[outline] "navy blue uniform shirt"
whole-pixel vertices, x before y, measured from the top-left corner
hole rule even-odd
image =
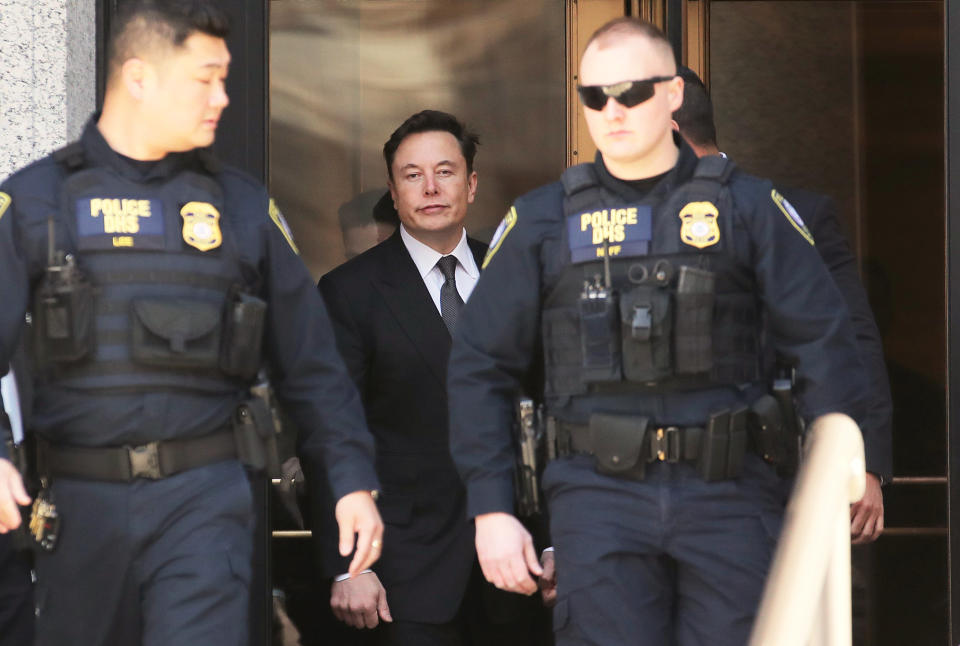
[[[883,342],[865,290],[860,278],[856,259],[842,230],[835,201],[828,196],[800,189],[784,188],[782,192],[801,215],[812,233],[818,250],[847,304],[858,340],[861,359],[868,374],[871,402],[861,427],[864,438],[867,471],[880,475],[886,483],[893,477],[892,458],[892,425],[893,407],[890,386],[883,354]]]
[[[373,466],[373,441],[365,425],[360,399],[336,349],[330,321],[308,271],[288,241],[286,232],[268,215],[270,200],[263,186],[237,169],[225,167],[216,175],[225,199],[224,217],[229,219],[242,262],[255,270],[268,308],[264,350],[277,394],[301,430],[301,455],[310,460],[324,459],[336,499],[356,490],[378,489]],[[133,393],[84,392],[38,383],[32,428],[53,443],[81,446],[137,445],[151,441],[204,435],[223,427],[245,394],[241,389],[229,396],[173,391]],[[44,273],[47,256],[47,217],[60,214],[61,185],[69,172],[49,155],[14,174],[0,186],[0,343],[0,365],[7,365],[18,343],[32,291]],[[144,183],[169,178],[184,168],[199,168],[196,152],[170,154],[155,164],[136,163],[113,152],[100,133],[93,117],[81,137],[86,166],[107,166],[125,178]]]
[[[514,397],[520,383],[538,368],[542,304],[561,268],[570,264],[569,251],[558,244],[564,227],[563,187],[558,181],[522,196],[515,203],[504,233],[492,242],[488,262],[463,313],[454,340],[448,373],[451,420],[451,449],[467,488],[469,516],[498,511],[512,513],[514,457],[510,434]],[[733,202],[734,258],[755,275],[765,320],[765,342],[798,366],[800,403],[805,417],[811,418],[830,412],[841,412],[862,421],[866,398],[866,382],[847,308],[817,251],[799,226],[774,203],[770,182],[737,171],[728,184]],[[617,410],[645,415],[658,424],[703,425],[711,412],[749,403],[767,389],[766,382],[740,388],[724,387],[667,394],[636,393],[630,396],[584,396],[547,406],[550,414],[572,422],[586,422],[592,409]],[[698,159],[684,142],[676,165],[652,190],[651,196],[667,196],[691,178]],[[602,185],[627,201],[643,198],[633,186],[608,174],[599,154],[595,163]]]

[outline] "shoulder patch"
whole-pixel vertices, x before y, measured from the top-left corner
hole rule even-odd
[[[490,242],[488,250],[483,260],[481,269],[485,269],[493,257],[499,249],[503,241],[515,225],[517,221],[518,216],[514,205],[510,209],[498,226]]]
[[[270,218],[279,229],[294,252],[299,256],[299,250],[294,242],[292,233],[285,219],[273,199],[269,199],[269,206],[268,210]]]
[[[814,238],[795,208],[774,188],[771,192],[771,197],[773,201],[791,224],[804,238],[810,245],[815,245]]]
[[[0,217],[1,219],[12,201],[9,195],[3,192],[0,192]]]

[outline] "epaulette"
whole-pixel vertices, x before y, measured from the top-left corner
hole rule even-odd
[[[64,166],[68,171],[73,172],[79,170],[85,165],[86,157],[82,143],[78,140],[53,152],[52,156],[54,160]]]

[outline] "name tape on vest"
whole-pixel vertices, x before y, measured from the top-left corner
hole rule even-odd
[[[103,249],[161,249],[165,248],[164,225],[162,203],[158,200],[99,197],[78,199],[76,205],[76,218],[80,250]]]
[[[652,208],[647,205],[628,205],[623,207],[606,208],[568,216],[567,221],[569,246],[571,253],[571,260],[574,264],[597,260],[605,255],[604,242],[608,245],[610,257],[634,257],[648,254],[650,241],[652,240]]]

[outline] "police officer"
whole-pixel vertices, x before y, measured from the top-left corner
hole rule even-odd
[[[27,310],[31,311],[36,386],[32,426],[38,437],[42,488],[36,496],[31,528],[41,547],[37,560],[37,644],[246,644],[253,516],[251,493],[240,458],[252,465],[265,460],[257,409],[243,402],[264,356],[280,399],[302,428],[301,455],[325,461],[336,499],[341,551],[346,556],[357,546],[350,572],[366,569],[379,554],[382,526],[371,494],[378,487],[372,464],[372,440],[365,427],[359,398],[337,354],[329,320],[283,220],[261,185],[237,170],[220,165],[207,150],[228,100],[224,85],[230,59],[225,16],[209,0],[176,0],[127,4],[110,40],[108,81],[102,113],[92,117],[79,141],[20,171],[0,185],[0,362],[8,363]],[[0,454],[0,533],[20,526],[19,506],[32,502],[11,463]]]
[[[554,627],[558,644],[739,645],[746,643],[780,527],[788,482],[759,453],[776,460],[781,417],[767,392],[774,349],[797,364],[799,400],[807,417],[838,411],[860,418],[865,383],[847,311],[801,219],[768,182],[740,173],[719,156],[700,161],[671,129],[671,113],[681,105],[683,87],[668,40],[650,24],[624,17],[602,27],[591,37],[581,62],[579,91],[591,135],[599,150],[595,162],[567,170],[560,181],[518,198],[494,236],[478,285],[462,316],[449,365],[452,452],[467,486],[469,515],[475,518],[477,552],[486,577],[500,588],[532,594],[541,571],[529,535],[512,515],[511,396],[542,355],[549,452],[556,452],[543,477],[559,581]]]
[[[861,500],[851,505],[851,538],[854,545],[871,543],[882,534],[884,514],[881,484],[892,479],[892,405],[889,381],[883,355],[882,339],[858,272],[857,262],[843,233],[834,201],[828,196],[801,189],[781,187],[783,194],[801,214],[816,242],[816,247],[849,308],[858,343],[861,358],[868,375],[871,402],[861,427],[863,433],[866,469],[866,490]],[[680,109],[674,113],[673,118],[681,135],[698,156],[723,155],[718,146],[711,99],[701,79],[690,68],[682,68],[677,72],[684,80],[684,99]],[[854,551],[854,560],[864,553]]]

